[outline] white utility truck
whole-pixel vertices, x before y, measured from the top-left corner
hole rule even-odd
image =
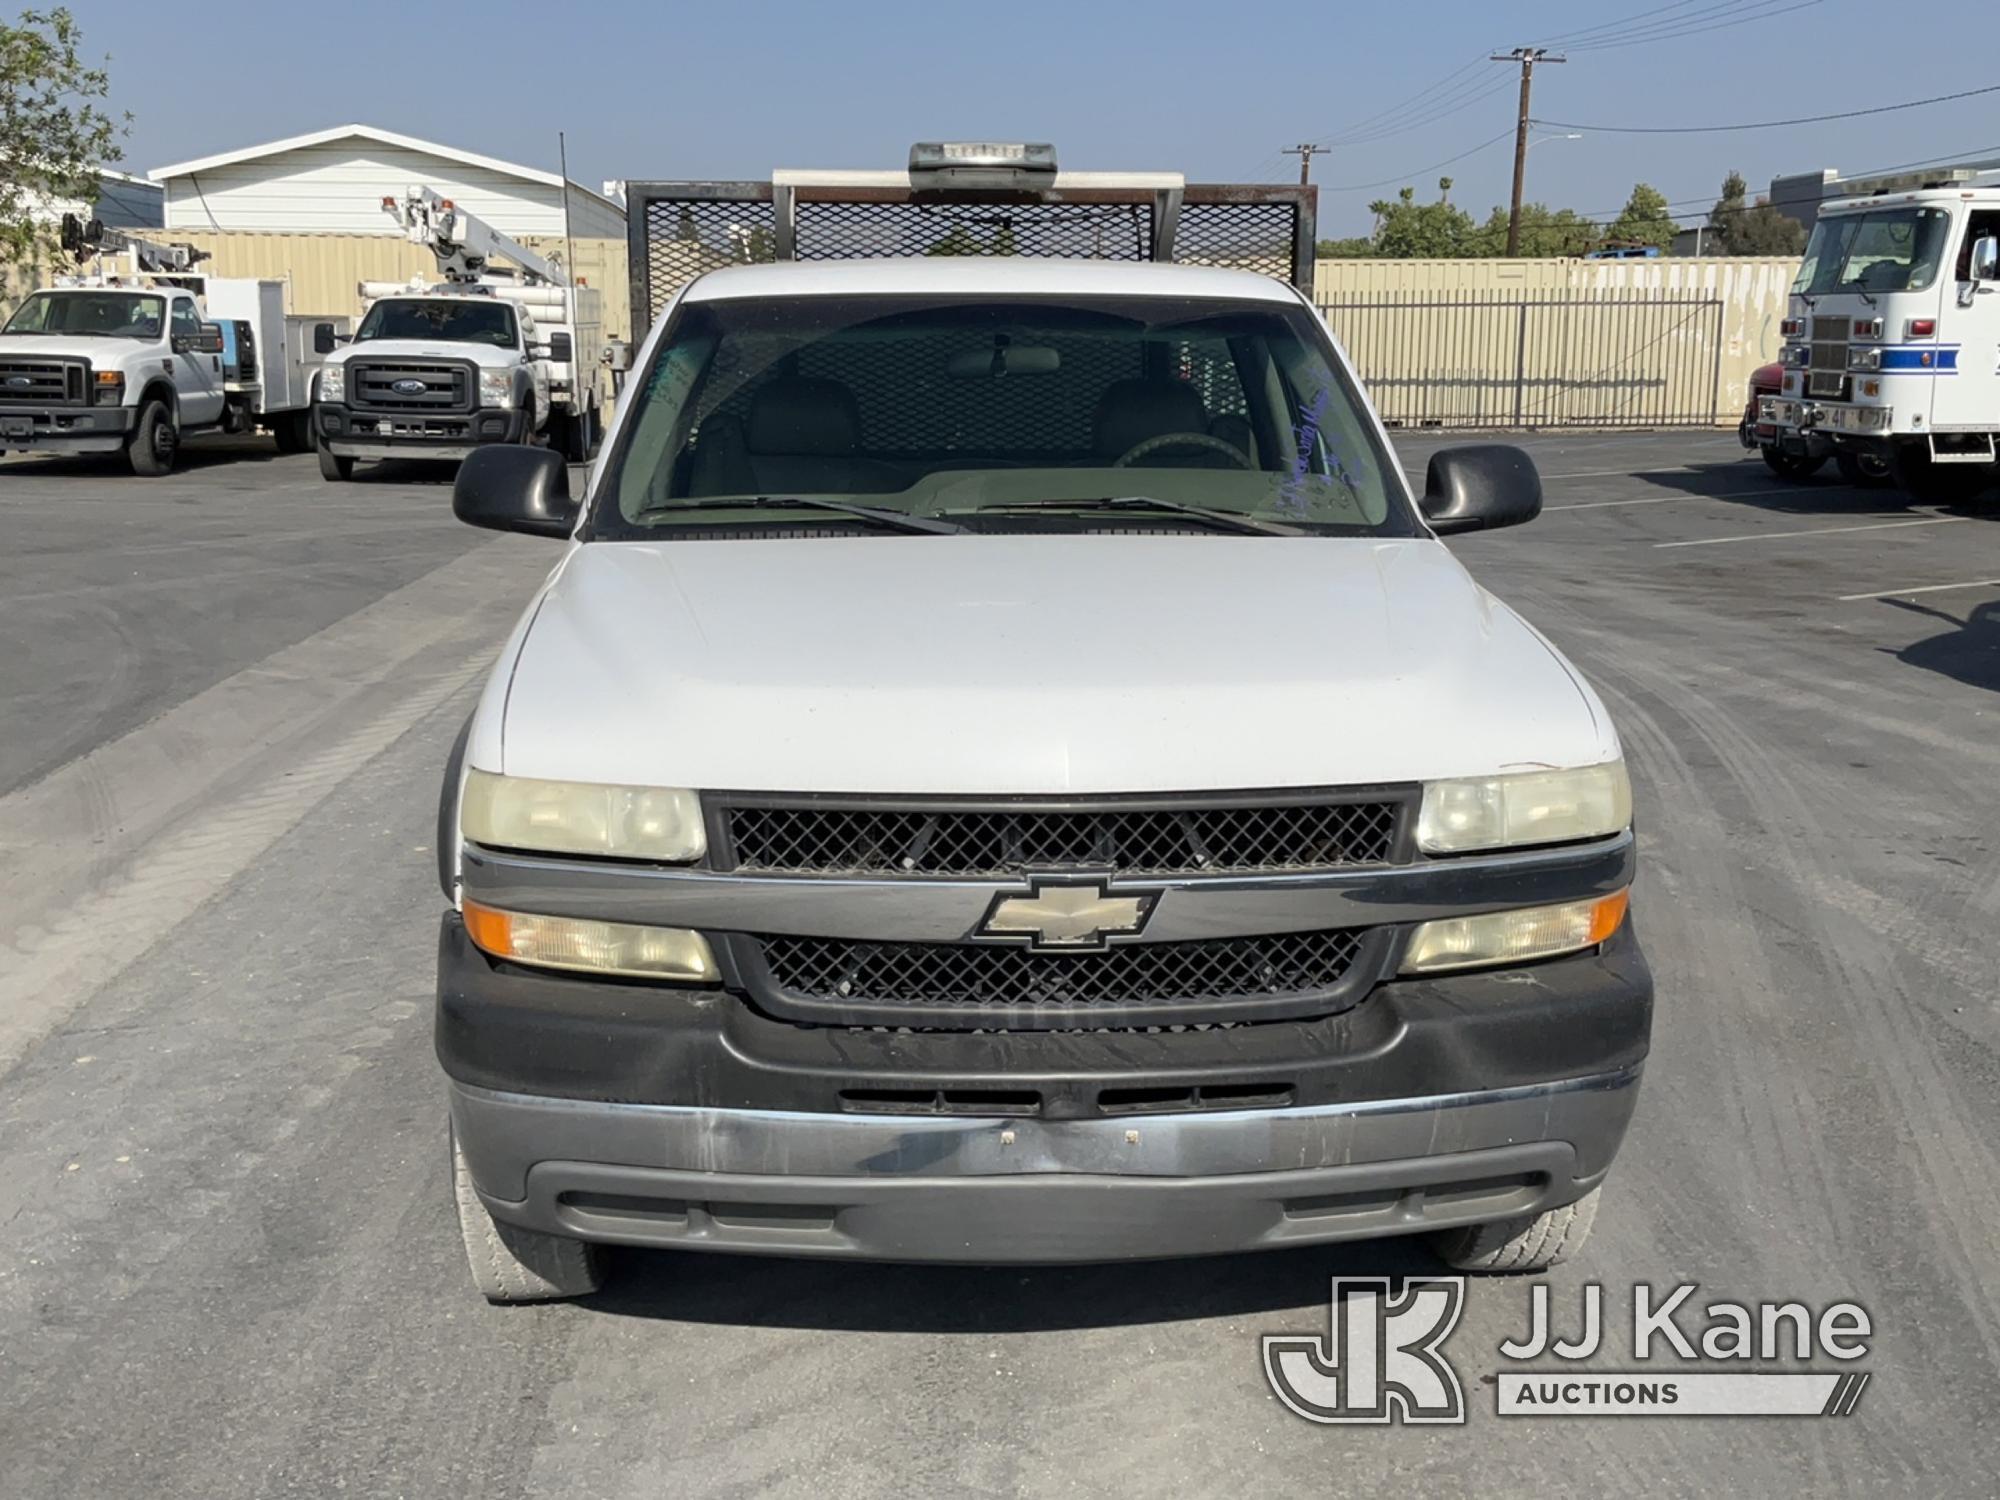
[[[432,250],[443,283],[361,284],[366,310],[351,341],[325,331],[318,346],[325,359],[315,391],[313,429],[323,478],[347,480],[357,459],[460,459],[481,443],[546,443],[576,462],[587,459],[599,430],[604,343],[600,292],[574,283],[565,269],[521,245],[426,187],[411,187],[403,198],[385,197],[381,204],[412,240]],[[515,272],[492,263],[497,256],[513,263]]]
[[[1967,499],[2000,478],[2000,211],[2000,175],[1962,170],[1851,183],[1855,195],[1822,204],[1784,319],[1781,390],[1760,402],[1760,417],[1777,428],[1779,447],[1799,458],[1840,458],[1844,470],[1865,457],[1885,461],[1905,490],[1920,499]]]
[[[302,452],[309,442],[310,332],[326,320],[287,314],[283,281],[208,276],[195,269],[208,255],[185,244],[161,244],[65,216],[63,247],[91,270],[62,276],[24,300],[0,331],[0,450],[61,454],[125,454],[135,473],[154,477],[172,471],[184,435],[268,429],[283,452]]]
[[[1439,538],[1533,519],[1542,488],[1524,452],[1488,443],[1437,451],[1416,493],[1310,294],[1311,188],[1183,184],[1176,174],[1057,174],[1049,147],[920,147],[909,175],[630,186],[639,309],[658,309],[585,496],[549,450],[496,443],[465,459],[452,502],[468,523],[550,538],[552,571],[510,633],[442,781],[436,1050],[449,1081],[458,1217],[475,1285],[495,1302],[590,1292],[604,1245],[974,1263],[1142,1259],[1425,1233],[1451,1265],[1513,1271],[1545,1268],[1581,1247],[1637,1097],[1653,989],[1626,907],[1636,859],[1626,764],[1605,706],[1553,645],[1476,583]],[[671,254],[690,280],[655,285]]]

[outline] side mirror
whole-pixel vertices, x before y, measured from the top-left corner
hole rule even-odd
[[[1974,281],[1987,281],[2000,280],[2000,237],[1984,234],[1973,242],[1971,257],[1971,276]]]
[[[1441,449],[1430,458],[1421,510],[1439,536],[1524,524],[1538,515],[1542,507],[1542,486],[1533,461],[1524,451],[1511,445],[1479,444]]]
[[[571,334],[564,332],[551,333],[548,343],[549,357],[555,363],[568,363],[573,357],[573,342]]]
[[[316,354],[323,356],[333,353],[336,347],[335,331],[332,322],[321,322],[314,325],[313,332],[313,349]]]
[[[219,354],[225,352],[225,341],[222,327],[213,323],[203,323],[192,341],[194,352]]]
[[[573,529],[579,507],[570,494],[567,466],[559,452],[525,445],[501,444],[475,448],[462,462],[454,485],[452,505],[457,518],[475,527],[565,539]]]

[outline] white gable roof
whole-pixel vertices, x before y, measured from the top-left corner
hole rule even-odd
[[[421,153],[549,187],[562,188],[563,180],[559,174],[529,167],[359,123],[351,123],[150,170],[146,175],[154,182],[163,184],[178,178],[346,139],[358,138]],[[578,183],[570,183],[571,190],[591,197],[622,213],[622,206]]]

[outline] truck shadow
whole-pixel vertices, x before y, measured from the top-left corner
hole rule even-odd
[[[131,475],[125,459],[119,454],[64,456],[33,455],[10,458],[0,465],[0,476],[10,481],[18,479],[93,478],[127,477],[140,484],[146,483]],[[181,476],[220,466],[249,463],[263,465],[283,457],[268,439],[195,437],[181,444],[173,474]]]
[[[1896,650],[1887,647],[1877,648],[1901,662],[1978,688],[2000,692],[2000,597],[1972,607],[1962,619],[1939,608],[1889,597],[1878,602],[1945,622],[1951,628]]]
[[[1992,492],[1979,498],[1948,505],[1915,500],[1890,482],[1848,485],[1830,468],[1805,478],[1786,478],[1771,473],[1756,456],[1683,469],[1635,470],[1631,477],[1640,484],[1697,498],[1774,514],[1831,517],[1938,511],[1970,517],[2000,518]]]
[[[1386,1276],[1395,1290],[1409,1277],[1450,1274],[1416,1237],[1205,1258],[1079,1266],[967,1266],[905,1265],[625,1249],[613,1253],[607,1287],[575,1305],[596,1313],[681,1322],[826,1331],[999,1333],[1118,1327],[1301,1310],[1301,1331],[1312,1328],[1314,1308],[1324,1328],[1329,1281],[1334,1276]]]

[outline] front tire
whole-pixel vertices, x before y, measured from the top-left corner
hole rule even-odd
[[[278,452],[284,455],[301,454],[313,445],[309,412],[303,410],[279,416],[271,428]]]
[[[1855,487],[1872,487],[1891,482],[1892,476],[1887,461],[1878,455],[1840,450],[1834,454],[1835,464],[1843,482]]]
[[[1594,1189],[1576,1202],[1536,1214],[1437,1232],[1430,1237],[1434,1252],[1454,1269],[1487,1272],[1527,1272],[1548,1269],[1576,1255],[1587,1239],[1596,1215],[1601,1189]]]
[[[332,454],[322,443],[316,449],[319,471],[322,479],[331,482],[342,482],[351,480],[355,462],[352,457],[343,457]]]
[[[1777,476],[1792,479],[1804,479],[1816,473],[1824,463],[1824,456],[1812,457],[1791,454],[1774,444],[1764,444],[1760,449],[1762,459],[1769,470]]]
[[[172,472],[178,456],[179,432],[171,410],[165,402],[156,399],[146,402],[141,409],[133,432],[126,445],[127,457],[134,474],[143,477],[164,477]]]
[[[450,1135],[454,1196],[461,1235],[475,1288],[491,1303],[507,1304],[561,1299],[587,1295],[600,1289],[603,1280],[601,1248],[583,1241],[526,1229],[494,1220],[477,1194],[463,1153],[456,1143],[455,1132]]]

